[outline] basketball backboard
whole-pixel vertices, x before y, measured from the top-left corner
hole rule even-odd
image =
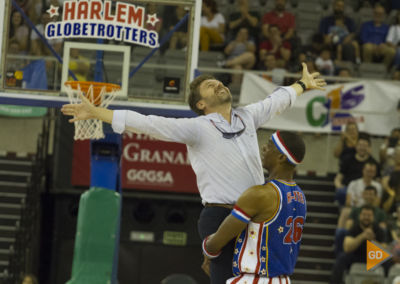
[[[192,58],[197,56],[198,47],[193,47],[194,35],[195,15],[200,16],[199,3],[194,0],[124,0],[120,1],[102,0],[91,0],[49,1],[54,4],[45,7],[39,4],[33,9],[27,9],[18,5],[19,1],[5,1],[3,29],[0,33],[2,41],[0,93],[0,103],[27,105],[58,106],[68,101],[63,94],[65,80],[96,81],[119,84],[123,90],[114,104],[127,106],[132,103],[144,107],[146,103],[161,104],[185,105],[189,82],[193,75],[197,62]]]

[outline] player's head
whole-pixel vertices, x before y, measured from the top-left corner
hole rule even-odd
[[[213,76],[204,74],[199,76],[191,82],[190,87],[189,101],[189,105],[193,111],[200,115],[207,114],[207,111],[219,105],[226,104],[231,104],[232,100],[232,96],[228,88],[223,85],[220,81],[216,80]]]
[[[305,144],[302,138],[297,134],[292,132],[286,131],[279,131],[279,130],[272,134],[269,140],[267,145],[263,147],[262,155],[263,161],[263,167],[269,171],[278,166],[285,166],[285,168],[289,167],[294,169],[297,164],[301,163],[305,155]]]

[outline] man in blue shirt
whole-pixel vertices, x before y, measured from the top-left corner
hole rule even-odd
[[[332,48],[337,50],[337,59],[340,60],[352,61],[356,60],[358,62],[360,59],[359,45],[355,39],[355,31],[356,29],[354,21],[350,18],[344,15],[345,4],[343,0],[335,0],[333,3],[333,15],[323,18],[320,23],[319,32],[324,35],[324,43]]]
[[[363,54],[363,62],[371,62],[375,59],[383,58],[384,64],[389,68],[392,63],[393,59],[395,55],[395,50],[386,44],[386,38],[389,30],[389,26],[384,23],[385,15],[385,10],[383,6],[377,4],[374,9],[372,21],[364,22],[361,28],[360,34],[360,38],[362,46]]]

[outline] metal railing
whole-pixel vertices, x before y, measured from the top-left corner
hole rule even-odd
[[[42,127],[42,131],[39,135],[37,142],[37,151],[32,163],[31,178],[28,184],[27,193],[22,205],[20,213],[21,217],[16,229],[15,241],[13,251],[10,255],[9,274],[8,283],[19,283],[21,277],[23,273],[30,273],[35,272],[35,264],[39,263],[38,258],[38,252],[40,237],[40,216],[41,200],[40,196],[46,186],[46,179],[49,142],[50,122],[51,122],[49,112],[43,120]]]

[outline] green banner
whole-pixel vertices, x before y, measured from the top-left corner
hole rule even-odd
[[[26,106],[8,105],[4,105],[0,104],[0,116],[21,117],[39,117],[44,116],[47,112],[47,108],[43,107],[34,107]]]

